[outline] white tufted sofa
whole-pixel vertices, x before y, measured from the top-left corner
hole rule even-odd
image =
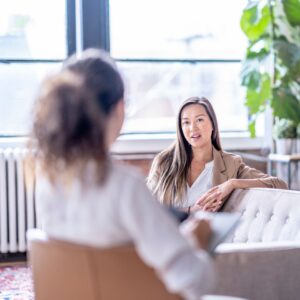
[[[226,295],[238,296],[253,300],[289,300],[300,299],[300,192],[296,191],[269,189],[256,188],[245,190],[236,190],[222,209],[226,212],[240,212],[242,216],[242,222],[235,231],[228,239],[226,243],[222,244],[217,248],[216,265],[219,276],[216,293]]]

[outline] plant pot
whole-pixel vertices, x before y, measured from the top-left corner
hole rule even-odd
[[[300,155],[300,140],[299,138],[297,139],[277,139],[275,140],[276,144],[276,153],[286,155],[299,153]],[[291,189],[300,189],[299,180],[300,182],[300,170],[297,163],[292,163],[291,168]],[[285,164],[277,164],[276,168],[277,176],[282,179],[287,180],[288,172],[287,165]]]
[[[296,150],[297,154],[300,154],[300,138],[297,138],[296,140],[296,144],[297,150],[296,148],[297,152]]]
[[[276,139],[276,153],[281,154],[288,154],[297,153],[297,144],[296,139]]]

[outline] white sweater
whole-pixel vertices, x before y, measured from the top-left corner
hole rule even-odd
[[[212,286],[214,274],[210,259],[204,251],[194,249],[180,233],[177,223],[169,214],[152,196],[148,190],[140,174],[128,167],[113,164],[105,184],[100,186],[95,183],[92,175],[85,185],[77,181],[67,188],[58,184],[54,186],[42,179],[38,179],[37,192],[37,205],[38,213],[43,228],[50,236],[88,245],[102,247],[108,247],[133,242],[140,256],[146,263],[155,268],[169,290],[180,294],[187,299],[200,299],[201,295],[209,291]]]

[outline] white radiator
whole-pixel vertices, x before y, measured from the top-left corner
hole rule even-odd
[[[6,253],[25,252],[27,249],[26,233],[27,229],[34,228],[36,227],[36,214],[35,205],[34,182],[29,182],[27,178],[25,181],[24,170],[24,159],[27,153],[27,149],[19,149],[8,149],[0,150],[0,253]]]

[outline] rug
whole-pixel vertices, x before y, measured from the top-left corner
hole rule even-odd
[[[30,268],[26,267],[0,267],[0,300],[34,300],[33,287],[32,277],[31,273]]]

